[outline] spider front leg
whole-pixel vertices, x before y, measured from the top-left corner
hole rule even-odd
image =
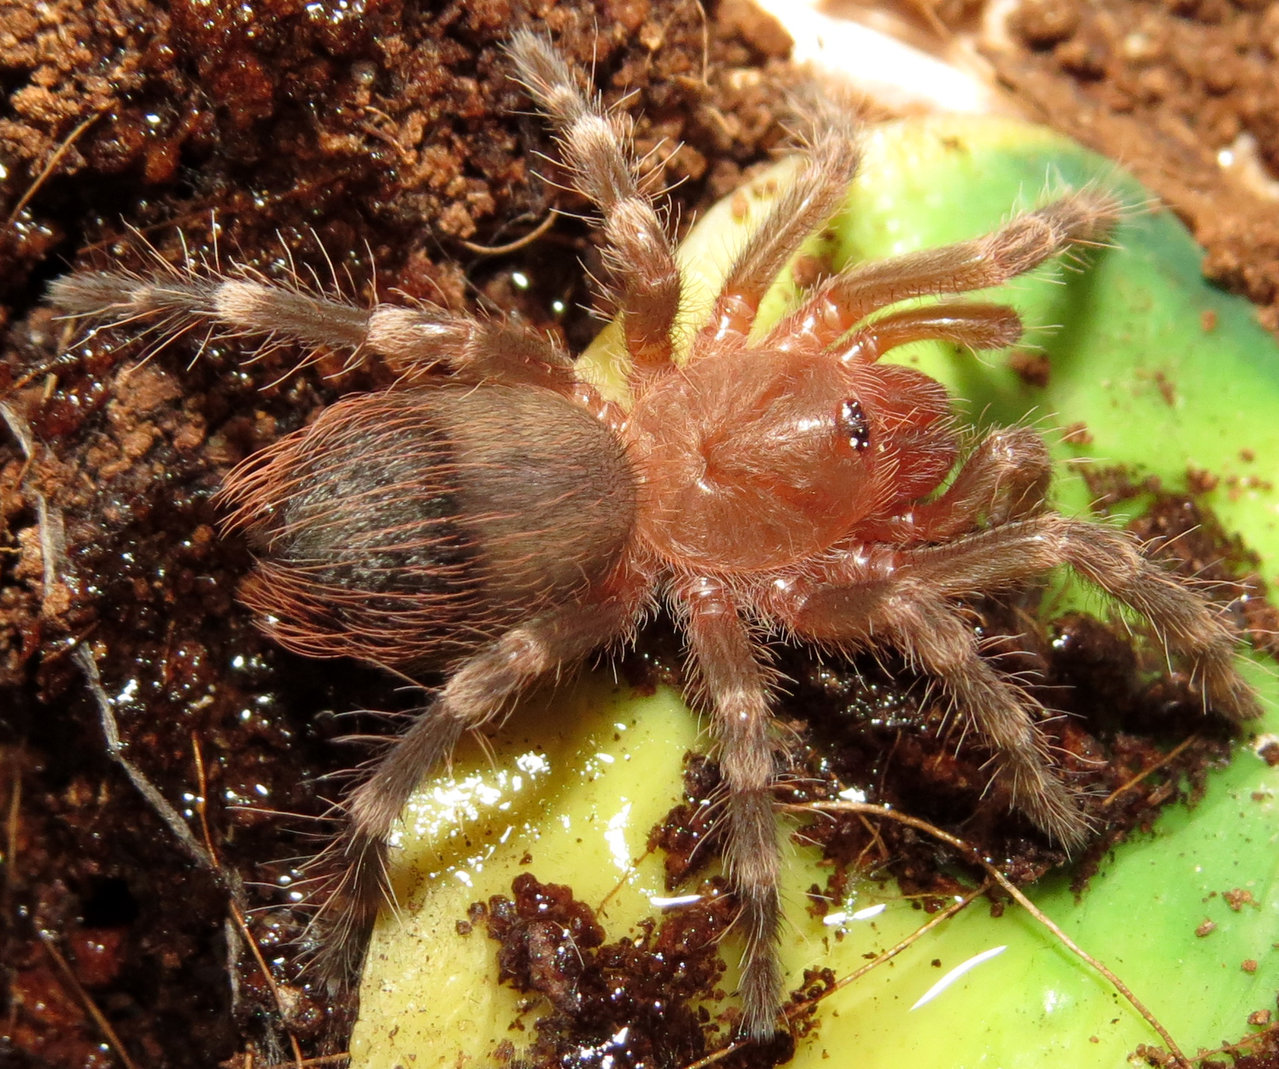
[[[1043,438],[1029,427],[1010,427],[991,430],[968,454],[948,487],[934,498],[912,506],[898,514],[863,527],[861,532],[866,541],[905,547],[919,544],[944,542],[965,534],[1029,516],[1041,510],[1052,478],[1051,459]]]
[[[846,363],[871,364],[896,347],[920,341],[939,341],[974,350],[994,350],[1014,345],[1025,332],[1020,316],[1012,309],[1003,305],[956,301],[944,301],[879,316],[827,349]]]
[[[735,335],[744,338],[749,333],[761,300],[800,245],[834,215],[847,193],[860,159],[859,133],[849,111],[822,100],[819,113],[813,117],[814,130],[805,148],[802,170],[755,231],[736,259],[718,294],[710,319],[695,338],[689,361],[714,352],[724,338]]]
[[[1000,285],[1028,271],[1075,244],[1100,242],[1119,218],[1120,204],[1112,195],[1096,189],[1085,189],[1019,216],[991,234],[972,240],[850,267],[824,282],[811,296],[773,328],[763,346],[784,346],[801,337],[810,337],[823,345],[837,347],[842,337],[866,317],[900,301],[922,297],[964,293]],[[954,307],[972,310],[961,314],[982,321],[990,306],[964,304]],[[922,333],[906,339],[947,336],[935,333]],[[882,344],[871,360],[892,346]],[[880,321],[870,323],[866,331],[872,334]]]
[[[964,461],[950,486],[934,500],[916,507],[912,513],[909,534],[916,541],[939,542],[975,530],[984,524],[992,527],[1033,514],[1043,506],[1052,475],[1051,459],[1043,438],[1030,427],[1010,427],[991,430]]]
[[[387,874],[389,836],[420,779],[446,762],[464,732],[482,730],[509,711],[511,703],[543,678],[569,668],[629,628],[634,612],[633,598],[620,597],[612,600],[565,606],[519,626],[479,649],[453,672],[436,697],[372,765],[371,771],[342,804],[348,825],[314,862],[330,883],[316,919],[323,941],[317,958],[325,974],[343,983],[357,975],[366,937],[381,906],[394,905]]]
[[[740,903],[738,920],[745,937],[740,986],[744,1033],[754,1038],[767,1038],[776,1030],[781,1007],[781,978],[775,952],[781,917],[778,883],[781,863],[772,792],[778,768],[779,743],[773,730],[769,696],[770,675],[761,650],[725,588],[711,580],[690,580],[679,593],[698,694],[712,715],[717,754],[726,793],[723,800],[724,860],[730,887]]]

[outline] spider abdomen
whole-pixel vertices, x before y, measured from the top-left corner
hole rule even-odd
[[[453,384],[397,389],[347,398],[325,410],[314,424],[287,437],[233,472],[220,496],[234,508],[229,525],[245,529],[262,550],[261,562],[242,593],[283,645],[312,656],[349,656],[407,668],[440,666],[546,610],[570,602],[608,577],[625,549],[635,507],[635,481],[613,433],[582,409],[550,390]]]

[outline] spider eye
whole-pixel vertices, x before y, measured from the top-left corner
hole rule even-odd
[[[856,452],[861,452],[870,446],[870,424],[861,404],[855,399],[849,399],[840,404],[837,419],[838,431],[846,442],[849,448]]]

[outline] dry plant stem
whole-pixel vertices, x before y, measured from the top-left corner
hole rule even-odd
[[[34,459],[37,446],[30,427],[22,416],[8,404],[0,401],[0,417],[18,442],[23,456],[23,465],[16,480],[17,485],[22,485]],[[43,565],[44,571],[45,589],[48,590],[51,575],[49,562],[47,558]],[[38,508],[45,508],[43,495],[38,495]]]
[[[270,991],[281,1021],[284,1022],[293,1052],[295,1067],[302,1064],[301,1047],[292,1029],[288,1027],[288,1014],[279,988],[247,923],[242,906],[233,893],[227,903],[236,932],[248,948],[258,967],[260,974]],[[196,806],[205,848],[216,867],[222,872],[221,862],[211,835],[207,815],[207,782],[202,752],[198,738],[193,734],[191,739],[194,763],[196,767],[198,792]],[[232,943],[229,931],[228,944]]]
[[[23,750],[20,746],[10,751],[11,790],[5,825],[6,835],[3,871],[3,895],[7,902],[15,869],[18,862],[18,848],[21,824],[22,781],[18,766],[18,759]]]
[[[1080,947],[995,866],[981,856],[975,848],[963,840],[928,822],[898,811],[867,803],[832,801],[785,807],[790,811],[798,813],[817,811],[854,814],[892,820],[921,831],[952,847],[978,866],[1031,916],[1072,953],[1107,980],[1133,1007],[1159,1036],[1180,1066],[1190,1069],[1190,1062],[1164,1026],[1125,983],[1105,965]]]
[[[325,1055],[302,1059],[296,1062],[284,1063],[274,1063],[262,1066],[256,1069],[326,1069],[326,1067],[336,1067],[340,1069],[348,1064],[350,1059],[349,1051],[335,1054]],[[244,1069],[251,1069],[247,1065]]]
[[[243,884],[238,872],[222,867],[207,824],[206,801],[207,784],[201,750],[194,736],[192,742],[199,789],[197,807],[204,844],[197,840],[183,817],[125,753],[111,699],[102,685],[97,663],[87,645],[82,640],[71,652],[71,658],[79,665],[97,707],[108,753],[197,866],[212,873],[228,892],[228,906],[240,934],[252,952],[284,1018],[281,994],[248,928],[243,911]],[[46,592],[62,579],[65,564],[61,517],[49,507],[43,495],[36,494],[43,560],[43,578]],[[108,1021],[79,983],[47,933],[40,932],[44,945],[103,1034],[127,1069],[136,1067]],[[29,464],[33,458],[36,445],[28,427],[8,405],[0,405],[0,414],[18,440]],[[296,1060],[302,1056],[296,1038],[289,1033]]]
[[[1254,1033],[1249,1035],[1236,1042],[1208,1051],[1200,1051],[1195,1058],[1195,1062],[1201,1065],[1210,1058],[1223,1054],[1236,1055],[1251,1047],[1255,1046],[1266,1038],[1279,1034],[1279,1022],[1275,1022]]]
[[[55,964],[64,982],[70,989],[84,1010],[90,1016],[112,1050],[126,1069],[139,1069],[138,1063],[132,1059],[115,1031],[106,1017],[80,983],[68,962],[57,948],[52,936],[43,930],[38,929],[37,933],[45,950]]]
[[[788,1016],[795,1017],[805,1012],[813,1005],[829,997],[835,992],[856,982],[875,968],[897,956],[943,923],[961,912],[991,887],[989,879],[935,914],[926,922],[896,944],[884,951],[855,971],[841,978],[814,998],[788,1008]]]
[[[1178,756],[1191,746],[1200,741],[1200,737],[1192,735],[1180,742],[1157,761],[1142,769],[1128,780],[1116,788],[1099,803],[1103,806],[1107,806],[1113,803],[1118,796],[1135,787],[1151,775],[1175,761]]]
[[[52,154],[40,172],[28,186],[13,208],[5,221],[3,229],[10,229],[41,187],[54,172],[62,159],[80,137],[105,112],[99,111],[87,117],[75,126]]]
[[[817,1004],[827,999],[840,990],[854,983],[875,969],[896,957],[942,924],[961,912],[990,888],[992,883],[988,880],[938,912],[902,940],[878,954],[864,965],[839,979],[812,998],[788,1005],[784,1013],[789,1021],[805,1015]],[[719,1062],[747,1045],[746,1040],[735,1040],[681,1069],[703,1069]]]
[[[108,754],[118,765],[197,865],[231,881],[232,887],[239,888],[238,875],[221,871],[212,855],[201,846],[182,817],[160,792],[125,755],[111,700],[102,685],[96,661],[82,641],[72,651],[71,655],[83,672],[88,688],[97,705]],[[61,516],[49,508],[43,494],[35,493],[43,562],[43,580],[46,596],[62,579],[66,566]],[[33,460],[37,446],[30,429],[16,411],[8,405],[0,404],[0,416],[18,441],[28,464]]]
[[[469,251],[481,256],[497,256],[508,255],[534,243],[552,228],[558,216],[552,211],[531,231],[526,235],[503,245],[493,246],[482,245],[461,238],[458,243]]]
[[[1028,428],[996,429],[966,448],[945,388],[914,368],[878,362],[894,346],[931,338],[984,347],[1015,341],[1022,326],[1011,309],[952,296],[998,283],[1103,236],[1122,211],[1115,197],[1094,188],[1071,193],[970,242],[850,268],[829,279],[759,341],[751,341],[759,299],[806,239],[841,202],[860,155],[848,113],[816,104],[805,118],[798,179],[744,245],[682,367],[673,362],[681,284],[660,208],[641,186],[626,117],[606,111],[544,38],[525,30],[509,46],[514,71],[552,118],[574,187],[597,204],[629,359],[626,407],[605,401],[555,342],[504,319],[469,317],[430,306],[357,308],[296,277],[287,285],[217,262],[71,275],[52,284],[51,299],[66,313],[122,324],[159,347],[186,334],[247,339],[252,357],[281,344],[381,356],[401,377],[390,389],[344,398],[231,473],[217,501],[262,556],[241,595],[281,645],[312,658],[354,657],[416,682],[442,672],[445,681],[344,802],[345,829],[319,859],[321,956],[337,977],[354,978],[370,923],[389,898],[388,838],[418,778],[443,764],[463,732],[494,729],[519,694],[571,670],[594,651],[626,642],[657,605],[668,605],[690,649],[690,698],[708,711],[723,774],[725,863],[746,941],[741,992],[745,1035],[766,1039],[782,1020],[782,980],[776,959],[779,860],[772,791],[784,748],[770,721],[775,686],[764,638],[778,635],[850,650],[891,644],[940,682],[1010,782],[1014,804],[1061,844],[1078,846],[1090,827],[1082,804],[1053,771],[1035,700],[985,659],[958,602],[1032,580],[1062,564],[1148,618],[1221,714],[1240,720],[1257,712],[1255,696],[1233,667],[1233,636],[1202,597],[1146,560],[1126,534],[1052,514],[1045,501],[1051,467],[1043,440]],[[903,297],[944,298],[908,310],[890,307]],[[97,686],[107,738],[114,740],[109,704]]]
[[[214,859],[196,838],[180,814],[124,753],[111,700],[102,685],[96,662],[85,644],[76,646],[71,655],[83,672],[88,688],[98,707],[108,755],[118,764],[130,781],[169,830],[187,854],[198,866],[215,874],[219,880],[230,879],[238,883],[238,874],[229,873],[219,869]]]

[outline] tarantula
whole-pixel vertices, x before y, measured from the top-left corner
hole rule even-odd
[[[784,745],[771,720],[773,677],[765,642],[773,636],[847,650],[890,645],[933,679],[994,755],[1017,808],[1068,849],[1083,842],[1089,823],[1071,790],[1051,769],[1035,699],[988,664],[956,599],[1008,588],[1062,564],[1148,619],[1172,650],[1188,658],[1206,703],[1231,718],[1253,716],[1257,699],[1234,668],[1234,637],[1202,597],[1146,558],[1128,534],[1044,508],[1051,463],[1040,435],[1022,426],[991,431],[963,456],[946,390],[920,371],[878,362],[889,349],[922,338],[986,350],[1014,343],[1023,331],[1016,313],[1001,305],[946,297],[1003,283],[1070,247],[1103,240],[1121,209],[1102,189],[1076,191],[973,241],[846,268],[822,282],[774,327],[751,332],[761,297],[803,241],[835,212],[859,163],[857,133],[830,109],[814,126],[798,176],[733,264],[682,365],[674,360],[681,290],[671,238],[638,180],[626,120],[580,88],[576,72],[537,34],[517,32],[509,49],[518,76],[554,122],[574,187],[598,206],[629,361],[629,403],[605,400],[554,340],[505,321],[380,304],[370,310],[266,282],[247,272],[83,273],[54,282],[50,300],[67,313],[160,321],[162,331],[199,323],[231,333],[380,355],[401,377],[390,389],[345,398],[232,472],[220,494],[230,529],[248,532],[261,556],[242,596],[281,645],[315,658],[354,657],[420,680],[441,671],[445,681],[345,803],[345,829],[327,853],[343,873],[331,899],[328,957],[340,970],[355,968],[363,935],[385,895],[387,839],[417,781],[444,761],[461,735],[498,722],[514,697],[602,647],[626,642],[656,605],[670,611],[688,646],[691,697],[709,713],[725,791],[722,814],[726,870],[746,937],[741,989],[745,1033],[760,1038],[777,1025],[783,992],[773,949],[781,920],[773,791]],[[918,296],[937,300],[890,309]]]

